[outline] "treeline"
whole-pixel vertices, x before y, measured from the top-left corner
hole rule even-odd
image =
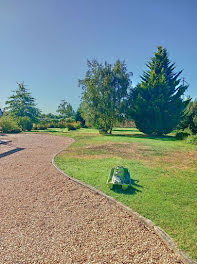
[[[166,48],[159,47],[147,65],[147,70],[142,74],[140,83],[136,87],[132,87],[132,73],[129,72],[124,61],[117,60],[114,66],[108,63],[100,64],[97,60],[88,61],[88,70],[84,79],[79,81],[79,84],[82,88],[83,93],[82,97],[81,110],[82,117],[86,120],[87,123],[96,127],[105,133],[111,133],[114,125],[127,120],[133,120],[137,128],[142,132],[149,135],[158,136],[168,134],[178,127],[183,130],[179,132],[186,136],[184,129],[188,128],[191,134],[196,134],[197,120],[196,105],[196,101],[191,102],[191,98],[185,98],[184,94],[188,87],[182,80],[180,76],[183,71],[175,72],[175,63],[170,62]]]
[[[47,114],[42,114],[40,110],[36,107],[35,99],[31,95],[31,94],[25,86],[24,83],[18,83],[18,87],[9,98],[5,103],[6,106],[4,110],[3,115],[0,119],[0,128],[3,133],[17,133],[23,131],[39,130],[43,130],[49,128],[68,128],[68,130],[73,130],[78,129],[82,126],[85,126],[85,122],[77,111],[75,114],[75,112],[70,104],[64,100],[62,100],[58,107],[57,111],[57,115],[51,113]]]
[[[148,69],[141,75],[141,80],[134,88],[132,85],[132,73],[128,71],[127,67],[124,61],[117,60],[113,65],[106,62],[101,64],[96,60],[88,61],[88,69],[84,79],[79,80],[79,85],[82,89],[82,96],[80,106],[76,113],[70,104],[63,99],[57,108],[57,115],[51,114],[42,114],[40,110],[36,107],[35,100],[26,88],[24,83],[18,84],[18,88],[6,103],[5,112],[3,116],[0,120],[0,125],[4,132],[14,132],[23,130],[40,129],[45,129],[49,127],[66,127],[70,130],[82,127],[89,126],[98,128],[101,133],[112,133],[113,127],[123,123],[132,121],[140,131],[148,135],[159,136],[167,134],[176,129],[180,129],[177,133],[177,138],[183,138],[187,136],[196,135],[197,129],[197,101],[191,101],[191,98],[185,98],[185,92],[188,87],[182,80],[181,76],[182,71],[176,72],[175,63],[170,62],[166,48],[159,47],[154,55],[146,65]]]

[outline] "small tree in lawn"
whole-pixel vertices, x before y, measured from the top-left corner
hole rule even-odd
[[[182,71],[175,73],[175,64],[170,62],[166,49],[158,46],[158,50],[155,55],[147,65],[149,69],[141,76],[141,83],[137,85],[137,87],[131,91],[130,103],[131,105],[129,111],[131,116],[134,120],[136,125],[139,130],[147,134],[154,135],[161,135],[166,134],[172,131],[177,125],[180,121],[184,111],[186,107],[190,100],[184,100],[183,97],[184,93],[188,87],[188,86],[181,83],[180,75]]]
[[[108,64],[106,61],[103,65],[99,63],[95,60],[91,61],[88,61],[88,70],[84,79],[79,81],[79,85],[83,88],[82,105],[82,117],[86,120],[87,124],[91,124],[96,127],[110,133],[112,132],[112,129],[115,122],[120,120],[124,117],[126,110],[126,104],[128,95],[128,91],[130,87],[130,73],[127,72],[127,68],[124,62],[117,60],[114,65]]]
[[[18,83],[18,89],[15,90],[13,95],[9,97],[5,104],[6,104],[5,111],[16,117],[29,117],[32,122],[36,122],[38,119],[40,115],[40,111],[36,106],[35,100],[31,95],[31,94],[25,86],[23,81],[22,83]]]
[[[58,107],[57,112],[59,113],[60,117],[65,118],[69,118],[74,117],[75,113],[71,105],[71,103],[70,105],[67,101],[63,100],[62,100]]]

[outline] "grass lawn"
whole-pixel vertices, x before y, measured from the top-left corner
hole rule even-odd
[[[157,225],[164,229],[176,242],[182,250],[186,251],[190,256],[197,260],[197,147],[175,139],[172,135],[160,138],[148,137],[134,129],[115,129],[112,135],[100,135],[97,130],[91,129],[81,129],[74,132],[68,132],[67,129],[47,129],[47,133],[66,136],[74,138],[75,142],[64,152],[59,155],[55,160],[56,164],[69,175],[87,183],[93,186],[107,194],[114,197],[142,215],[150,219]],[[132,186],[129,190],[123,191],[120,189],[110,190],[106,184],[107,177],[111,168],[118,165],[123,165],[129,168],[133,182]]]

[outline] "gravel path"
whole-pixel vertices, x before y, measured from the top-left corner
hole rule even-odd
[[[28,264],[32,263],[45,264],[93,263],[97,264],[142,263],[182,263],[176,255],[164,245],[154,232],[148,229],[137,219],[105,198],[70,180],[57,171],[51,163],[53,155],[70,144],[72,140],[67,138],[40,134],[20,134],[1,137],[12,142],[5,144],[0,144],[0,264]]]

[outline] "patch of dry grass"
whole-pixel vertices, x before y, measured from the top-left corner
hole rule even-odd
[[[138,143],[134,143],[120,142],[122,143],[114,142],[107,142],[104,144],[93,144],[79,148],[70,148],[66,151],[62,153],[67,155],[71,158],[91,159],[106,158],[116,157],[120,157],[124,159],[137,160],[141,162],[147,166],[154,167],[162,167],[170,169],[186,169],[191,168],[197,166],[197,150],[183,151],[164,151],[159,153],[155,151],[153,147],[144,145]]]

